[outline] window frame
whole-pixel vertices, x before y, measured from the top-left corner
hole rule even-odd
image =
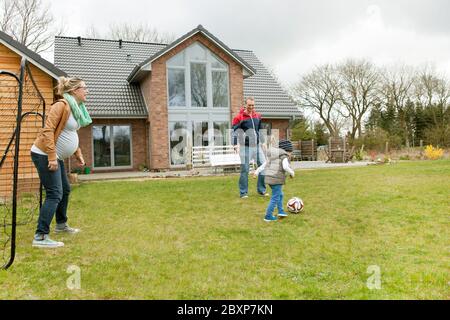
[[[214,110],[219,109],[229,109],[231,101],[230,94],[230,76],[229,67],[227,63],[198,41],[196,41],[176,55],[184,54],[184,66],[169,66],[170,58],[166,63],[166,71],[167,79],[166,83],[167,97],[167,102],[168,109],[210,109]],[[192,97],[191,92],[192,88],[191,83],[191,63],[202,63],[206,64],[206,84],[207,106],[203,107],[196,106],[192,106]],[[173,69],[184,70],[185,88],[185,106],[170,106],[169,103],[169,69]],[[227,106],[213,106],[213,90],[212,75],[213,71],[226,72],[227,77],[226,81],[227,91]],[[206,60],[199,60],[191,59],[189,55],[189,48],[195,45],[198,45],[206,51]],[[221,68],[213,67],[213,58],[217,59],[225,67]]]
[[[92,126],[91,133],[92,137],[91,139],[92,161],[92,168],[98,171],[104,170],[108,170],[133,169],[133,142],[132,138],[133,134],[132,129],[132,125],[128,123],[126,124],[95,124]],[[107,167],[99,167],[95,166],[95,157],[94,134],[93,132],[95,127],[102,127],[104,126],[110,127],[110,146],[111,166]],[[114,166],[115,161],[114,156],[115,156],[114,151],[114,129],[115,125],[117,127],[121,126],[125,127],[129,127],[130,137],[130,166]]]

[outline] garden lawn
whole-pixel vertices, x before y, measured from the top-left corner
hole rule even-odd
[[[250,178],[250,198],[240,200],[237,185],[239,176],[155,180],[84,183],[73,188],[69,210],[69,221],[72,226],[82,228],[82,233],[75,235],[51,234],[52,238],[65,242],[65,247],[56,249],[40,249],[31,247],[35,223],[18,227],[18,243],[16,260],[9,270],[0,272],[0,299],[450,299],[449,257],[450,160],[437,161],[407,162],[397,164],[352,168],[297,171],[294,179],[288,179],[284,191],[284,203],[292,196],[302,197],[305,204],[305,211],[276,222],[267,223],[262,220],[269,200],[256,194],[256,180]],[[80,272],[80,289],[69,289],[75,274],[69,272],[78,268]],[[377,268],[381,287],[377,288]]]

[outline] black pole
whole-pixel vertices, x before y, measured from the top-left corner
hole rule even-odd
[[[19,80],[19,94],[18,99],[17,122],[16,127],[15,150],[14,164],[13,179],[13,190],[12,213],[12,219],[11,242],[11,253],[9,262],[4,266],[4,270],[10,267],[14,261],[16,248],[16,220],[17,208],[18,170],[20,146],[20,134],[21,130],[22,110],[23,86],[26,61],[26,59],[22,57],[21,66]]]

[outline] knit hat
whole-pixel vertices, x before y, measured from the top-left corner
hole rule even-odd
[[[291,141],[287,140],[285,140],[281,139],[279,142],[279,148],[282,149],[287,152],[292,152],[293,150],[293,146]]]

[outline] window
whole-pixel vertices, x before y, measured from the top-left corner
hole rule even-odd
[[[265,133],[269,136],[270,134],[271,136],[272,124],[271,122],[261,122],[261,128],[262,130],[266,130],[267,132]]]
[[[192,124],[192,136],[193,146],[208,146],[208,123],[207,121],[203,121],[199,122],[193,121]]]
[[[185,56],[184,52],[182,52],[178,54],[170,59],[167,63],[169,66],[174,67],[184,67],[185,65]]]
[[[130,167],[132,165],[131,160],[131,126],[113,126],[106,125],[102,126],[93,126],[93,140],[94,162],[94,168]]]
[[[192,44],[187,50],[188,56],[191,61],[206,61],[207,57],[208,50],[199,44],[197,43]]]
[[[213,133],[214,141],[214,145],[217,146],[228,145],[230,141],[230,137],[229,136],[230,133],[229,128],[230,130],[229,122],[214,122],[213,127],[214,125],[214,135]]]
[[[167,61],[168,95],[168,107],[209,108],[229,108],[229,83],[228,66],[222,60],[200,44],[196,42]]]
[[[110,126],[93,126],[94,161],[94,167],[111,167],[112,160],[111,155],[111,143]]]
[[[131,166],[131,141],[130,137],[131,137],[130,126],[114,126],[113,129],[114,162],[114,166]]]
[[[191,105],[194,107],[207,107],[208,103],[207,102],[207,94],[206,71],[206,64],[200,63],[191,63],[190,68],[191,72],[190,73],[191,77],[190,81],[191,85]]]
[[[226,71],[212,71],[213,94],[213,106],[216,107],[228,107],[228,75]]]
[[[187,123],[183,121],[177,122],[169,122],[170,144],[170,155],[171,165],[182,165],[186,163],[187,143]]]
[[[168,84],[169,100],[169,106],[186,106],[185,93],[185,78],[183,69],[178,69],[168,68],[168,80],[169,86]]]
[[[181,166],[186,165],[192,149],[187,149],[194,146],[220,146],[229,144],[230,112],[229,67],[224,61],[198,42],[195,42],[184,50],[170,58],[166,65],[167,71],[169,140],[170,165],[175,166]]]

